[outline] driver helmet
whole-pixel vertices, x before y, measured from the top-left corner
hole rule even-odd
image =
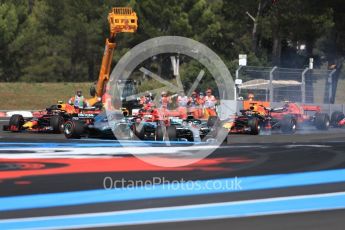
[[[249,93],[248,95],[248,99],[251,101],[254,100],[254,94],[253,93]]]

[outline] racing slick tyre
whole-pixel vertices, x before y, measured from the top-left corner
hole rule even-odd
[[[296,120],[293,117],[289,116],[285,116],[281,122],[281,129],[282,133],[288,134],[292,134],[296,132],[297,124]]]
[[[102,110],[103,106],[103,104],[100,100],[98,103],[97,101],[94,105],[95,109],[98,110]]]
[[[163,126],[158,126],[156,127],[155,136],[155,140],[158,141],[163,141],[164,137],[164,131]]]
[[[178,137],[177,136],[176,126],[172,125],[170,126],[168,126],[167,129],[167,133],[170,141],[173,140],[174,140]]]
[[[145,131],[143,125],[141,128],[140,125],[141,124],[135,123],[132,128],[133,130],[134,135],[133,139],[135,139],[144,140],[145,138]]]
[[[260,128],[259,119],[255,117],[251,118],[248,121],[248,127],[250,128],[250,132],[248,132],[252,135],[258,135],[260,132]]]
[[[9,122],[9,126],[14,126],[17,130],[15,131],[19,131],[21,130],[23,125],[24,125],[24,119],[22,115],[18,114],[13,114],[15,115],[12,115]]]
[[[73,121],[67,121],[64,126],[64,133],[66,138],[71,139],[71,138],[80,139],[85,133],[84,123],[80,121],[76,120],[71,120]]]
[[[340,127],[339,122],[345,118],[345,116],[343,112],[339,111],[334,111],[331,115],[331,121],[330,121],[332,126],[335,127]]]
[[[54,133],[55,133],[59,134],[63,132],[64,128],[64,118],[61,116],[59,115],[55,115],[50,118],[50,125],[52,128]]]
[[[324,113],[317,113],[315,116],[315,127],[320,130],[328,130],[329,126],[330,126],[330,122],[329,115]]]

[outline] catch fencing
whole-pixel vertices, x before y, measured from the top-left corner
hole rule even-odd
[[[242,66],[236,70],[236,79],[242,79],[242,84],[236,85],[237,98],[247,99],[249,93],[254,93],[255,100],[268,101],[272,103],[276,102],[289,101],[298,103],[323,104],[330,104],[333,93],[332,90],[333,80],[334,70],[308,69],[310,68],[302,69],[292,69],[276,67],[266,67]]]

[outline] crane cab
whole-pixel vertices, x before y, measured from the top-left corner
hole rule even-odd
[[[132,33],[136,31],[138,27],[138,19],[136,14],[131,7],[114,7],[108,15],[108,21],[110,26],[110,30],[111,34],[114,34],[122,32]]]

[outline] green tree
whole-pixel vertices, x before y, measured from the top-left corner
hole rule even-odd
[[[320,7],[312,0],[286,0],[282,1],[278,1],[270,6],[267,12],[263,17],[262,22],[260,26],[262,38],[269,41],[272,47],[272,54],[271,59],[273,65],[280,65],[282,60],[281,61],[283,47],[284,43],[289,48],[295,49],[299,44],[306,44],[306,56],[311,58],[313,49],[317,38],[327,31],[331,29],[333,25],[332,20],[332,10],[328,7]],[[284,66],[291,67],[301,67],[299,66],[288,66],[287,62]],[[296,49],[294,53],[298,53]]]
[[[310,56],[321,62],[342,63],[345,55],[345,38],[344,15],[341,7],[344,3],[340,0],[323,1],[319,0],[264,0],[246,1],[204,0],[147,0],[143,1],[131,0],[106,0],[102,1],[84,0],[71,1],[67,0],[0,0],[0,81],[91,81],[97,79],[103,52],[105,39],[109,33],[107,14],[113,6],[132,6],[139,16],[139,30],[134,34],[119,34],[116,39],[117,46],[114,57],[114,64],[132,47],[150,38],[167,35],[175,35],[189,37],[207,45],[221,57],[233,73],[237,66],[237,58],[240,53],[248,54],[248,62],[252,65],[277,65],[287,67],[303,67]],[[157,72],[167,77],[171,76],[171,65],[169,57],[163,55],[154,61],[152,67],[157,68]],[[196,70],[195,66],[182,63],[187,78],[192,76]],[[296,49],[302,44],[306,44],[306,51]],[[254,20],[247,15],[253,16]]]
[[[18,58],[17,62],[20,69],[20,80],[27,81],[36,81],[40,82],[45,81],[52,81],[62,79],[62,77],[59,73],[61,69],[59,69],[59,53],[54,48],[54,38],[49,33],[49,20],[46,20],[50,17],[48,4],[44,1],[35,1],[31,9],[31,12],[25,21],[21,24],[17,35],[11,44],[11,52]],[[56,77],[56,80],[52,77]]]
[[[15,59],[11,54],[9,50],[9,46],[13,39],[15,38],[18,27],[19,20],[17,14],[15,5],[9,2],[5,2],[0,5],[0,79],[3,81],[9,81],[16,80],[15,65]]]

